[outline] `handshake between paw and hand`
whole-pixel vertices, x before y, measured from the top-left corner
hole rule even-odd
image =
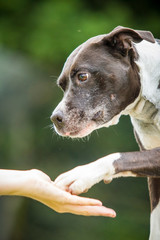
[[[14,195],[28,197],[36,200],[40,202],[59,213],[70,213],[79,215],[90,216],[102,216],[115,217],[116,215],[115,211],[111,209],[107,208],[102,205],[102,202],[96,199],[89,198],[77,196],[72,194],[79,194],[85,191],[98,182],[102,180],[96,174],[93,180],[91,175],[92,171],[88,172],[85,171],[89,170],[86,164],[82,170],[82,166],[74,169],[68,172],[61,175],[53,182],[48,175],[41,171],[36,169],[28,170],[24,171],[12,170],[8,170],[0,169],[0,195]],[[80,178],[83,173],[84,179]],[[92,181],[88,180],[91,176]]]
[[[112,176],[114,173],[114,169],[112,166],[112,161],[114,161],[115,157],[117,158],[117,156],[115,156],[115,154],[108,156],[91,163],[81,166],[79,166],[67,172],[62,174],[56,178],[55,182],[54,182],[56,186],[65,191],[71,194],[75,194],[78,195],[82,193],[87,192],[89,188],[90,188],[94,185],[102,180],[110,182],[112,180]],[[115,217],[116,215],[114,211],[105,207],[100,206],[94,209],[99,210],[100,210],[99,214],[96,215]]]

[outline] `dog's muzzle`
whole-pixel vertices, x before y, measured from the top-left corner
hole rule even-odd
[[[53,123],[55,131],[60,135],[63,136],[65,136],[73,138],[79,138],[84,137],[91,133],[92,131],[96,129],[96,125],[95,121],[92,120],[88,122],[83,122],[80,124],[78,119],[73,121],[73,118],[69,119],[71,120],[66,119],[62,111],[58,110],[54,112],[53,112],[50,118]]]

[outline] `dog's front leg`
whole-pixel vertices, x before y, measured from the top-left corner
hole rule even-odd
[[[156,148],[156,149],[139,152],[115,153],[109,155],[89,164],[77,167],[59,176],[55,181],[56,185],[74,194],[79,194],[86,191],[94,185],[102,180],[107,181],[117,177],[126,176],[133,176],[156,177],[160,177],[160,148]]]
[[[113,177],[125,176],[130,175],[128,176],[133,176],[152,177],[160,177],[160,148],[154,148],[156,149],[149,150],[145,150],[143,151],[122,153],[121,152],[120,157],[118,160],[114,161],[113,165],[115,170],[115,174]]]

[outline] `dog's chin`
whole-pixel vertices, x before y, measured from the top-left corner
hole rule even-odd
[[[77,138],[82,138],[87,136],[92,133],[96,128],[97,130],[96,123],[92,121],[93,122],[88,123],[84,128],[70,131],[59,130],[55,128],[56,132],[60,135],[64,137]]]

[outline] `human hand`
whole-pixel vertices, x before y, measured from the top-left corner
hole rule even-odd
[[[98,200],[72,195],[68,192],[62,190],[57,187],[56,186],[54,182],[44,173],[38,170],[34,169],[35,170],[22,171],[24,176],[23,177],[24,180],[21,183],[20,191],[17,191],[15,195],[21,195],[32,198],[40,202],[54,210],[60,213],[64,213],[66,212],[74,214],[89,216],[96,216],[115,217],[116,213],[111,209],[104,207],[100,201]]]

